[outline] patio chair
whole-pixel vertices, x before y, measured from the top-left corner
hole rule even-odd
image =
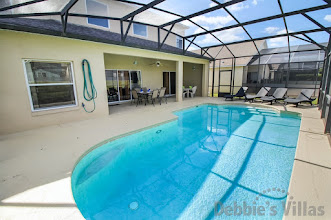
[[[155,91],[154,89],[151,96],[151,100],[154,107],[156,105],[154,104],[157,98],[158,98],[159,90],[155,89]]]
[[[110,88],[107,90],[108,95],[108,99],[109,103],[111,101],[118,101],[118,94],[116,89],[114,88]]]
[[[136,90],[138,94],[141,90],[141,88],[134,88],[135,92]]]
[[[245,94],[248,88],[249,87],[241,87],[238,92],[234,95],[227,95],[223,96],[225,97],[225,100],[230,99],[232,102],[234,98],[237,97],[240,99],[241,97],[245,97],[247,95]]]
[[[293,98],[288,98],[284,100],[284,104],[287,105],[288,103],[297,105],[296,106],[297,108],[300,103],[308,102],[312,105],[313,105],[312,102],[317,98],[311,98],[314,92],[314,89],[302,89],[300,93],[297,97],[298,98],[292,99]]]
[[[194,97],[197,89],[197,86],[194,86],[191,91],[188,92],[188,96],[192,98]]]
[[[132,97],[133,99],[131,101],[131,106],[133,102],[134,103],[136,99],[136,107],[137,107],[139,103],[141,100],[141,99],[138,95],[137,91],[135,90],[130,91],[132,92]]]
[[[257,98],[261,98],[267,95],[267,94],[270,90],[272,88],[268,87],[262,87],[256,95],[246,95],[245,100],[248,101],[255,102],[253,101]]]
[[[142,87],[143,92],[147,92],[147,87]]]
[[[189,91],[190,90],[186,90],[184,91],[183,89],[183,99],[185,96],[188,97]],[[182,88],[185,89],[185,88],[186,87]]]
[[[160,106],[163,99],[164,97],[165,99],[166,105],[167,103],[167,96],[165,96],[166,88],[167,87],[162,87],[159,93],[159,97],[158,97],[160,102]]]
[[[269,96],[263,97],[260,99],[264,102],[270,102],[272,106],[274,100],[276,102],[280,100],[284,100],[285,95],[287,91],[287,88],[277,88],[272,95],[273,96]]]

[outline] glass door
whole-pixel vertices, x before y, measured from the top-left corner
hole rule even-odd
[[[115,102],[119,101],[118,84],[117,70],[106,70],[106,82],[108,98],[108,102]]]
[[[176,72],[163,72],[163,87],[166,87],[166,91],[165,94],[176,94]]]
[[[170,94],[170,79],[169,79],[170,77],[169,72],[163,72],[163,87],[167,88],[166,89],[165,95],[166,94]]]
[[[118,70],[118,80],[119,94],[120,98],[119,101],[127,100],[131,100],[130,85],[130,78],[129,71],[125,70]]]
[[[176,72],[170,72],[170,94],[176,94]]]
[[[131,90],[137,88],[141,88],[142,84],[141,72],[139,71],[131,70],[133,71],[125,70],[106,70],[106,81],[108,97],[108,103],[117,102],[130,100],[132,99],[132,95]]]
[[[136,89],[134,88],[139,88],[143,87],[141,85],[141,75],[140,71],[130,71],[131,86],[131,90]]]

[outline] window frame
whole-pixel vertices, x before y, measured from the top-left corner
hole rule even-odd
[[[140,36],[138,37],[148,38],[148,26],[143,24],[141,24],[133,23],[132,26],[132,32],[134,36]],[[146,30],[146,36],[142,35],[136,34],[134,30],[135,28],[134,29],[135,25],[140,25],[145,26]]]
[[[176,36],[176,47],[180,49],[183,49],[183,39],[182,37]],[[181,41],[182,43],[181,42],[181,47],[178,47],[178,41]]]
[[[93,1],[105,6],[107,10],[106,9],[107,13],[107,16],[109,16],[109,10],[108,5],[102,2],[95,0],[85,0],[85,2],[86,14],[90,14],[88,13],[87,2],[88,1]],[[109,19],[105,19],[107,20],[108,27],[101,26],[96,24],[90,23],[89,24],[89,19],[87,16],[86,20],[88,25],[96,26],[100,28],[109,29],[110,29],[110,21]]]
[[[73,65],[73,61],[61,60],[54,60],[34,59],[22,59],[22,61],[24,73],[30,104],[31,110],[33,112],[40,112],[49,110],[62,109],[76,107],[78,106],[77,91],[76,93],[75,77]],[[26,64],[28,61],[33,62],[38,62],[59,63],[70,63],[72,82],[73,83],[48,83],[34,84],[30,84],[29,81],[27,71]],[[75,104],[61,105],[62,106],[47,107],[36,109],[34,109],[33,102],[31,94],[31,90],[30,87],[33,86],[56,86],[59,85],[72,85],[73,87],[74,96],[75,100]]]

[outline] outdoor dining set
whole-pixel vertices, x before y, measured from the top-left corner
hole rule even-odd
[[[154,107],[157,101],[161,104],[163,100],[164,99],[167,105],[167,98],[170,96],[165,94],[166,90],[166,87],[162,87],[161,89],[153,89],[155,90],[148,89],[145,87],[141,88],[136,88],[131,91],[132,93],[132,97],[131,104],[135,102],[137,107],[139,105],[137,104],[145,103],[146,106],[147,104],[150,100]]]
[[[143,102],[146,106],[148,102],[149,103],[153,104],[154,107],[157,101],[161,106],[163,99],[167,105],[167,99],[171,96],[170,94],[166,94],[166,87],[163,87],[159,89],[153,89],[155,90],[148,89],[145,87],[142,88],[135,88],[131,90],[132,94],[132,97],[131,104],[134,103],[138,106],[138,104],[143,104]],[[183,85],[183,98],[185,97],[189,97],[193,98],[195,95],[197,88],[197,86],[190,86],[186,89]]]
[[[193,98],[195,95],[197,88],[197,86],[189,86],[187,89],[184,85],[183,88],[183,98],[185,97],[189,97]]]

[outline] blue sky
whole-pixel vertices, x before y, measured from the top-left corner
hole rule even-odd
[[[278,5],[277,0],[248,0],[231,6],[227,9],[241,22],[248,21],[281,13]],[[167,0],[157,6],[157,7],[175,12],[184,16],[208,8],[215,6],[216,4],[209,0]],[[222,9],[221,9],[191,19],[208,30],[228,26],[237,23]],[[283,19],[278,19],[256,24],[245,26],[250,35],[254,38],[279,34],[286,33]],[[293,11],[326,4],[323,0],[281,0],[284,12]],[[302,30],[320,28],[301,15],[296,15],[286,18],[289,31],[294,32]],[[230,42],[250,39],[241,27],[231,30],[213,33],[224,42]],[[323,11],[307,13],[312,17],[325,26],[331,26],[331,9],[324,9]],[[219,43],[215,38],[210,35],[204,35],[197,38],[195,42],[202,46],[214,45]],[[283,38],[268,39],[268,47],[276,47],[287,46],[287,37]],[[320,32],[313,34],[307,34],[317,42],[328,42],[328,34]],[[188,21],[182,23],[189,27],[185,34],[188,35],[204,31]],[[305,42],[295,38],[291,38],[291,45],[307,44]],[[228,0],[219,0],[220,4]],[[190,49],[196,49],[194,47]]]

